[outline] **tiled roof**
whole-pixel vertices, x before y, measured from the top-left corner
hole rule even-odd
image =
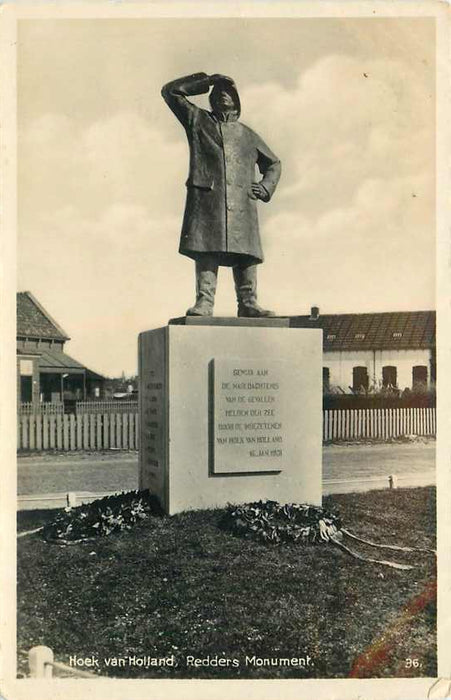
[[[25,350],[18,348],[17,353],[20,357],[21,355],[30,356],[38,356],[38,365],[39,371],[47,374],[51,373],[60,374],[67,370],[71,374],[81,374],[85,372],[87,377],[101,379],[105,378],[101,375],[95,372],[60,350],[41,348],[40,350],[32,351]]]
[[[435,334],[436,316],[435,311],[413,311],[411,312],[395,312],[352,314],[338,314],[320,315],[315,321],[308,316],[290,316],[290,327],[323,328],[323,351],[342,350],[408,349],[435,348]]]
[[[17,295],[17,337],[23,337],[42,338],[51,339],[68,340],[69,338],[65,332],[39,303],[30,292],[19,292]]]
[[[40,369],[52,369],[54,368],[86,370],[85,366],[80,363],[63,352],[50,349],[42,349],[38,363]]]

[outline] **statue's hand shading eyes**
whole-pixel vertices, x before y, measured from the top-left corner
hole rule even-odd
[[[218,83],[223,83],[234,84],[234,80],[231,78],[222,74],[213,74],[209,76],[209,80],[211,85],[214,85]]]

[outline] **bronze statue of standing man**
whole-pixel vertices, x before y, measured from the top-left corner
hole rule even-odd
[[[240,115],[240,100],[234,81],[229,77],[217,74],[198,73],[169,82],[162,89],[162,96],[185,129],[190,147],[190,165],[187,185],[187,196],[179,252],[194,259],[196,264],[196,302],[186,315],[211,316],[213,311],[219,265],[232,267],[238,304],[238,316],[251,318],[273,316],[273,312],[261,308],[257,303],[257,265],[263,261],[256,205],[257,200],[268,202],[275,190],[281,173],[280,161],[257,134],[238,120]],[[213,85],[209,98],[212,111],[203,110],[188,100],[187,96],[207,93]],[[255,165],[263,176],[260,182],[255,182]]]

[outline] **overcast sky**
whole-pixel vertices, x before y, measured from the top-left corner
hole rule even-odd
[[[65,350],[94,370],[109,376],[136,372],[137,334],[166,324],[169,318],[183,315],[194,300],[194,262],[177,254],[184,204],[188,157],[185,133],[160,96],[162,83],[193,72],[224,73],[236,79],[242,102],[242,121],[258,132],[283,163],[282,179],[271,203],[258,205],[265,262],[259,269],[259,302],[281,314],[304,314],[316,303],[322,313],[435,309],[434,110],[435,106],[434,23],[428,18],[371,19],[300,19],[281,20],[112,19],[23,21],[20,25],[18,52],[19,231],[18,242],[18,290],[30,290],[72,338]],[[237,315],[230,269],[221,268],[215,315]],[[207,106],[203,96],[196,103]]]

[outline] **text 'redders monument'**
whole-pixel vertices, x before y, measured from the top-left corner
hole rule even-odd
[[[179,251],[195,260],[196,299],[183,318],[173,319],[167,326],[139,334],[140,417],[140,488],[149,488],[169,515],[187,509],[211,507],[269,498],[281,502],[321,503],[322,362],[322,337],[319,329],[289,328],[289,319],[277,317],[257,303],[257,265],[263,262],[257,215],[257,201],[269,202],[276,189],[281,171],[280,161],[257,134],[239,121],[240,101],[234,81],[224,75],[199,73],[167,83],[161,94],[186,131],[190,148],[190,169],[187,184],[187,196]],[[215,318],[213,314],[218,266],[232,267],[238,306],[238,318]],[[186,98],[210,91],[211,111],[201,109]],[[259,182],[254,182],[257,167],[262,176]]]

